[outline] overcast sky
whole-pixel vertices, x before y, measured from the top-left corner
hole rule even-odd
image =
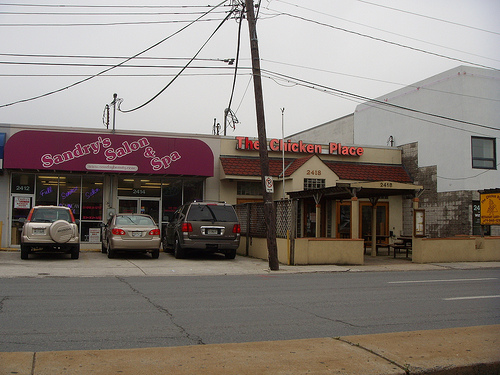
[[[116,115],[116,129],[211,134],[214,120],[222,124],[231,96],[235,64],[229,65],[226,60],[236,58],[239,24],[235,18],[230,19],[210,38],[232,7],[229,0],[196,22],[190,23],[219,4],[220,0],[208,4],[207,0],[11,0],[7,3],[0,1],[0,123],[104,129],[103,116],[105,105],[111,103],[115,92],[123,101]],[[262,0],[257,25],[263,81],[267,137],[281,137],[281,125],[284,118],[286,136],[354,112],[360,101],[338,94],[345,92],[368,98],[374,98],[457,66],[468,65],[500,69],[500,0],[308,0]],[[231,107],[239,121],[235,130],[227,129],[228,136],[257,136],[253,85],[251,81],[248,24],[244,19],[241,30],[240,62]],[[172,80],[199,51],[198,55],[176,80]],[[126,60],[144,51],[138,58]]]

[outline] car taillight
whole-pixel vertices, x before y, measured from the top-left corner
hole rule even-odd
[[[155,236],[159,236],[160,234],[160,230],[158,229],[154,229],[150,231],[149,234],[150,235]]]
[[[112,230],[112,234],[117,235],[124,235],[126,234],[124,230],[123,229],[115,228],[113,229]]]
[[[192,224],[188,222],[186,222],[182,224],[181,231],[184,232],[191,232],[193,231]]]
[[[233,233],[241,233],[241,229],[240,224],[235,224],[233,227]]]

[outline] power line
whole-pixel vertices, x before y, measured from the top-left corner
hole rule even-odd
[[[211,39],[222,26],[230,17],[234,11],[234,9],[229,12],[225,18],[217,27],[210,36],[200,48],[193,57],[178,73],[172,80],[155,95],[147,101],[140,105],[132,109],[126,110],[122,110],[120,107],[121,101],[118,107],[118,110],[123,113],[129,113],[137,110],[145,106],[150,103],[158,97],[176,80],[189,65],[197,56]]]
[[[374,40],[388,44],[419,52],[459,62],[494,70],[499,70],[499,69],[489,66],[472,62],[466,60],[455,58],[441,54],[424,50],[419,48],[409,46],[399,43],[376,37],[366,34],[358,32],[335,26],[314,20],[284,12],[280,12],[279,14],[282,15],[312,23],[330,28]]]
[[[142,21],[126,22],[118,21],[120,22],[80,23],[21,23],[11,24],[1,23],[0,27],[69,27],[98,26],[113,26],[136,25],[144,25],[167,24],[177,24],[186,23],[190,24],[194,22],[206,22],[219,21],[223,18],[214,18],[200,19],[198,18],[193,20],[179,20],[157,21]]]
[[[66,58],[89,59],[119,59],[121,60],[129,58],[126,56],[108,56],[86,55],[64,55],[56,54],[22,54],[4,53],[0,53],[0,56],[19,57],[25,57],[58,58]],[[191,58],[185,57],[157,57],[139,56],[134,59],[141,60],[139,59],[148,60],[188,60]],[[196,58],[195,61],[210,61],[229,62],[230,59],[212,58]]]
[[[37,7],[60,8],[114,8],[112,9],[121,8],[131,8],[135,9],[146,8],[153,9],[176,8],[211,8],[211,5],[124,5],[87,5],[89,4],[82,5],[70,4],[72,5],[64,4],[29,4],[7,3],[0,3],[1,6],[7,6],[30,7]],[[224,6],[230,6],[228,5],[221,5]]]
[[[430,16],[424,15],[418,13],[407,11],[400,9],[373,3],[368,1],[362,0],[357,0],[357,1],[368,4],[370,5],[388,9],[416,16],[434,20],[463,27],[493,34],[500,35],[500,33],[489,30],[484,29],[463,24],[451,21]]]
[[[442,45],[415,38],[405,35],[389,31],[371,26],[361,23],[353,21],[343,18],[309,8],[290,3],[282,0],[276,0],[276,1],[292,6],[306,10],[333,18],[365,27],[375,30],[402,37],[412,40],[424,43],[457,52],[465,53],[469,55],[483,58],[498,62],[500,60],[494,59],[465,51],[449,47],[449,46]]]
[[[290,80],[299,84],[312,88],[318,88],[332,92],[338,95],[347,97],[363,101],[366,104],[372,103],[402,110],[445,120],[490,130],[500,131],[500,129],[493,127],[476,123],[453,118],[446,116],[439,115],[391,103],[367,97],[342,90],[337,89],[297,78],[263,69],[263,72],[286,80]],[[418,118],[420,120],[426,120]]]
[[[167,40],[183,31],[196,22],[195,20],[156,43],[136,54],[115,65],[104,70],[98,73],[76,82],[67,86],[33,97],[16,101],[9,103],[0,105],[0,109],[1,108],[42,98],[65,90],[76,86],[80,84],[88,81],[98,76],[102,75],[111,70],[123,65],[127,62],[145,53],[166,41]],[[215,6],[196,19],[198,20],[202,18],[226,2],[226,0],[224,0]]]

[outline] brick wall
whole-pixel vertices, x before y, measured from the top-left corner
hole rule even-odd
[[[478,199],[478,193],[474,191],[437,192],[437,166],[418,167],[418,143],[410,143],[402,146],[402,158],[403,164],[416,184],[424,186],[424,191],[419,198],[419,204],[420,208],[424,208],[426,212],[426,233],[429,238],[450,237],[458,235],[472,235],[472,203],[473,199]],[[403,226],[404,234],[410,235],[412,231],[413,212],[411,199],[405,199],[403,209]],[[497,235],[500,231],[500,226],[491,227],[491,235]]]

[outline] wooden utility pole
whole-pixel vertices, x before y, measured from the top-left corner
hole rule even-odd
[[[266,191],[265,177],[270,175],[269,161],[268,157],[267,144],[264,110],[259,53],[254,10],[254,5],[253,0],[245,0],[246,4],[246,11],[249,29],[253,78],[255,98],[258,136],[259,142],[259,153],[261,165],[261,174],[264,204],[264,213],[267,232],[267,238],[269,265],[271,270],[279,270],[279,265],[277,253],[276,232],[276,217],[272,194]]]

